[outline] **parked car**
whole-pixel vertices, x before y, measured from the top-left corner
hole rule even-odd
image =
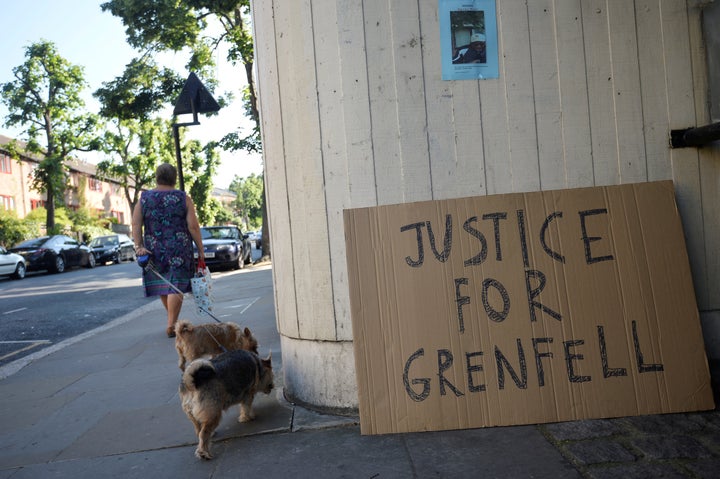
[[[249,232],[248,233],[248,239],[250,240],[251,244],[254,244],[256,248],[259,248],[259,243],[261,239],[261,231],[251,231]]]
[[[241,268],[252,261],[251,252],[251,245],[247,234],[243,234],[241,230],[236,226],[206,226],[201,228],[206,265],[210,268],[215,268],[215,267],[236,269]],[[195,255],[197,258],[197,251]]]
[[[86,245],[66,235],[54,235],[30,239],[20,243],[9,249],[9,251],[20,255],[25,259],[27,271],[46,270],[52,273],[63,273],[68,267],[81,266],[91,268],[95,267],[95,257],[91,249]]]
[[[24,258],[20,255],[14,253],[8,252],[5,248],[0,246],[0,276],[9,276],[14,279],[24,279],[26,272],[26,263]]]
[[[136,258],[133,241],[130,237],[124,234],[111,234],[113,235],[100,236],[93,239],[88,245],[92,249],[95,256],[95,260],[97,264],[104,264],[108,262],[119,263],[125,260],[135,261]]]

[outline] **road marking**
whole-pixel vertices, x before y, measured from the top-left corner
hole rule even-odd
[[[242,314],[250,307],[261,298],[259,297],[254,297],[256,298],[251,298],[244,301],[249,301],[249,303],[243,303],[233,306],[229,306],[230,309],[240,308],[244,308],[240,311],[240,314]]]
[[[4,312],[3,315],[11,314],[14,313],[18,312],[29,309],[25,307],[24,307],[22,308],[21,308]]]
[[[4,360],[28,350],[47,344],[51,344],[51,341],[47,340],[37,340],[33,341],[29,340],[27,341],[1,341],[0,344],[28,344],[27,346],[11,352],[3,356],[0,356],[0,361]]]

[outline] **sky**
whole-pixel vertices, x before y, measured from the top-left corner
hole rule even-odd
[[[51,41],[56,45],[58,53],[72,64],[84,67],[85,80],[89,85],[83,95],[88,111],[97,113],[98,103],[91,95],[106,82],[111,81],[122,74],[127,63],[138,54],[126,43],[124,28],[120,19],[102,11],[100,5],[107,0],[26,0],[22,1],[2,1],[3,35],[0,62],[0,84],[15,80],[11,70],[25,62],[25,50],[30,44],[43,40]],[[243,132],[250,130],[251,122],[243,117],[242,107],[238,99],[213,117],[199,116],[200,125],[184,127],[186,137],[203,141],[218,140],[234,129],[239,121],[244,125]],[[226,189],[235,176],[246,177],[253,173],[262,174],[262,161],[260,155],[251,155],[244,152],[229,153],[220,151],[221,165],[214,180],[215,186]],[[220,92],[231,91],[239,98],[238,85],[245,85],[244,68],[220,65],[217,72],[220,79]],[[185,56],[168,54],[160,60],[166,66],[173,67],[181,76],[186,77],[190,74],[183,66],[186,60]],[[22,140],[20,128],[7,128],[4,123],[8,111],[4,104],[0,104],[0,134]],[[98,155],[77,152],[77,158],[94,163],[103,159]],[[191,121],[190,115],[180,117],[180,121]],[[170,118],[173,105],[169,105],[166,117]]]

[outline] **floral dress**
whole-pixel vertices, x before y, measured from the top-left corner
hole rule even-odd
[[[190,281],[194,272],[194,263],[193,242],[188,227],[186,218],[187,212],[186,193],[179,190],[152,190],[142,192],[140,201],[142,210],[144,229],[144,245],[152,254],[152,263],[156,271],[181,291],[186,292],[191,291]],[[148,269],[143,274],[143,283],[146,296],[165,295],[178,293],[152,271]]]

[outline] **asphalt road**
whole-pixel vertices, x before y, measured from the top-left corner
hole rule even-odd
[[[103,325],[157,299],[144,297],[141,285],[141,272],[137,264],[132,261],[119,264],[111,264],[90,269],[84,268],[73,268],[59,274],[48,274],[44,272],[29,273],[24,280],[13,280],[4,277],[0,277],[0,366],[22,358],[39,350]],[[259,251],[253,248],[253,257],[259,256]]]
[[[60,274],[30,273],[22,280],[0,279],[0,366],[34,352],[39,349],[95,328],[146,304],[153,299],[145,298],[141,287],[140,270],[136,263],[129,262],[116,265],[98,266],[92,269],[74,268]]]

